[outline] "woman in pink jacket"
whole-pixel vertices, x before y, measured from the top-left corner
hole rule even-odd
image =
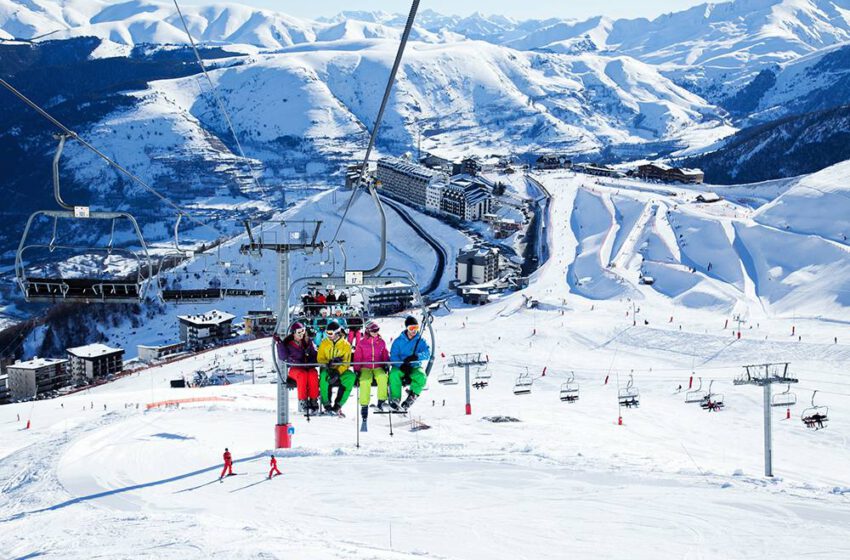
[[[387,372],[389,355],[385,341],[381,337],[379,333],[380,328],[378,324],[373,321],[368,321],[365,328],[365,335],[357,345],[355,349],[352,361],[354,370],[359,373],[359,400],[361,407],[361,415],[364,420],[368,417],[368,407],[371,396],[371,386],[374,378],[378,388],[378,399],[377,408],[382,411],[388,396],[388,376]]]

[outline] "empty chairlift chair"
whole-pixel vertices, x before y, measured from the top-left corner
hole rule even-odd
[[[790,391],[790,384],[788,384],[786,390],[773,396],[771,404],[772,407],[778,407],[789,408],[795,405],[797,401],[796,394]]]
[[[702,389],[702,378],[698,377],[699,385],[697,389],[691,391],[687,391],[685,398],[685,403],[694,404],[698,404],[703,402],[708,393]]]
[[[570,372],[570,377],[566,382],[561,385],[560,392],[560,401],[570,403],[576,402],[579,398],[579,386],[575,381],[575,377],[574,372]]]
[[[16,255],[15,269],[17,282],[26,301],[55,303],[63,301],[76,301],[114,303],[134,303],[143,299],[147,283],[153,275],[153,267],[144,238],[135,218],[127,212],[93,211],[87,206],[76,206],[65,203],[61,196],[58,165],[66,137],[60,135],[58,148],[53,160],[54,198],[62,210],[45,210],[32,213],[27,222]],[[60,231],[60,223],[85,224],[91,236],[106,236],[107,230],[100,232],[90,226],[100,225],[108,229],[108,241],[105,245],[83,246],[62,239],[75,239],[85,235],[85,230],[68,228],[65,232]],[[47,218],[46,226],[52,231],[48,242],[33,241],[33,228],[38,229],[43,218]],[[137,246],[133,248],[114,246],[115,237],[133,239]],[[130,232],[123,231],[125,225],[129,226]]]
[[[513,391],[515,395],[525,395],[530,394],[532,390],[533,380],[527,368],[526,367],[526,371],[523,373],[516,379]]]
[[[457,377],[453,368],[449,368],[444,365],[442,371],[438,377],[438,383],[445,385],[454,385],[458,384]]]
[[[628,408],[639,407],[640,397],[638,388],[634,386],[633,375],[630,373],[630,378],[626,386],[618,390],[618,401],[620,406],[624,406]]]
[[[826,427],[828,419],[828,407],[815,405],[815,397],[817,390],[812,393],[811,406],[804,410],[801,415],[801,420],[807,428],[818,430]]]

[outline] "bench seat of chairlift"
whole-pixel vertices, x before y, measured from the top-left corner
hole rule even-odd
[[[24,291],[28,301],[45,301],[54,302],[58,300],[88,300],[97,299],[117,302],[139,300],[141,287],[139,283],[123,280],[112,280],[77,278],[56,279],[46,278],[27,278],[24,282]]]

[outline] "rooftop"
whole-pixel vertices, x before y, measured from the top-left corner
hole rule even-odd
[[[36,357],[28,361],[19,361],[13,364],[10,364],[6,367],[14,369],[34,370],[63,363],[67,363],[68,359],[48,358],[42,358]]]
[[[440,171],[433,170],[418,164],[398,158],[390,157],[388,158],[382,158],[378,160],[378,165],[388,167],[405,174],[414,176],[428,180],[443,175]]]
[[[89,344],[89,345],[71,348],[67,348],[67,352],[77,357],[84,358],[93,358],[124,351],[122,348],[112,348],[106,345],[99,343]]]
[[[181,315],[177,317],[182,321],[198,325],[218,325],[233,320],[236,315],[217,310],[212,310],[206,313],[194,315]]]

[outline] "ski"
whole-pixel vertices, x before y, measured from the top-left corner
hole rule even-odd
[[[362,420],[360,428],[360,432],[367,432],[368,430],[367,426],[367,422],[366,420]]]

